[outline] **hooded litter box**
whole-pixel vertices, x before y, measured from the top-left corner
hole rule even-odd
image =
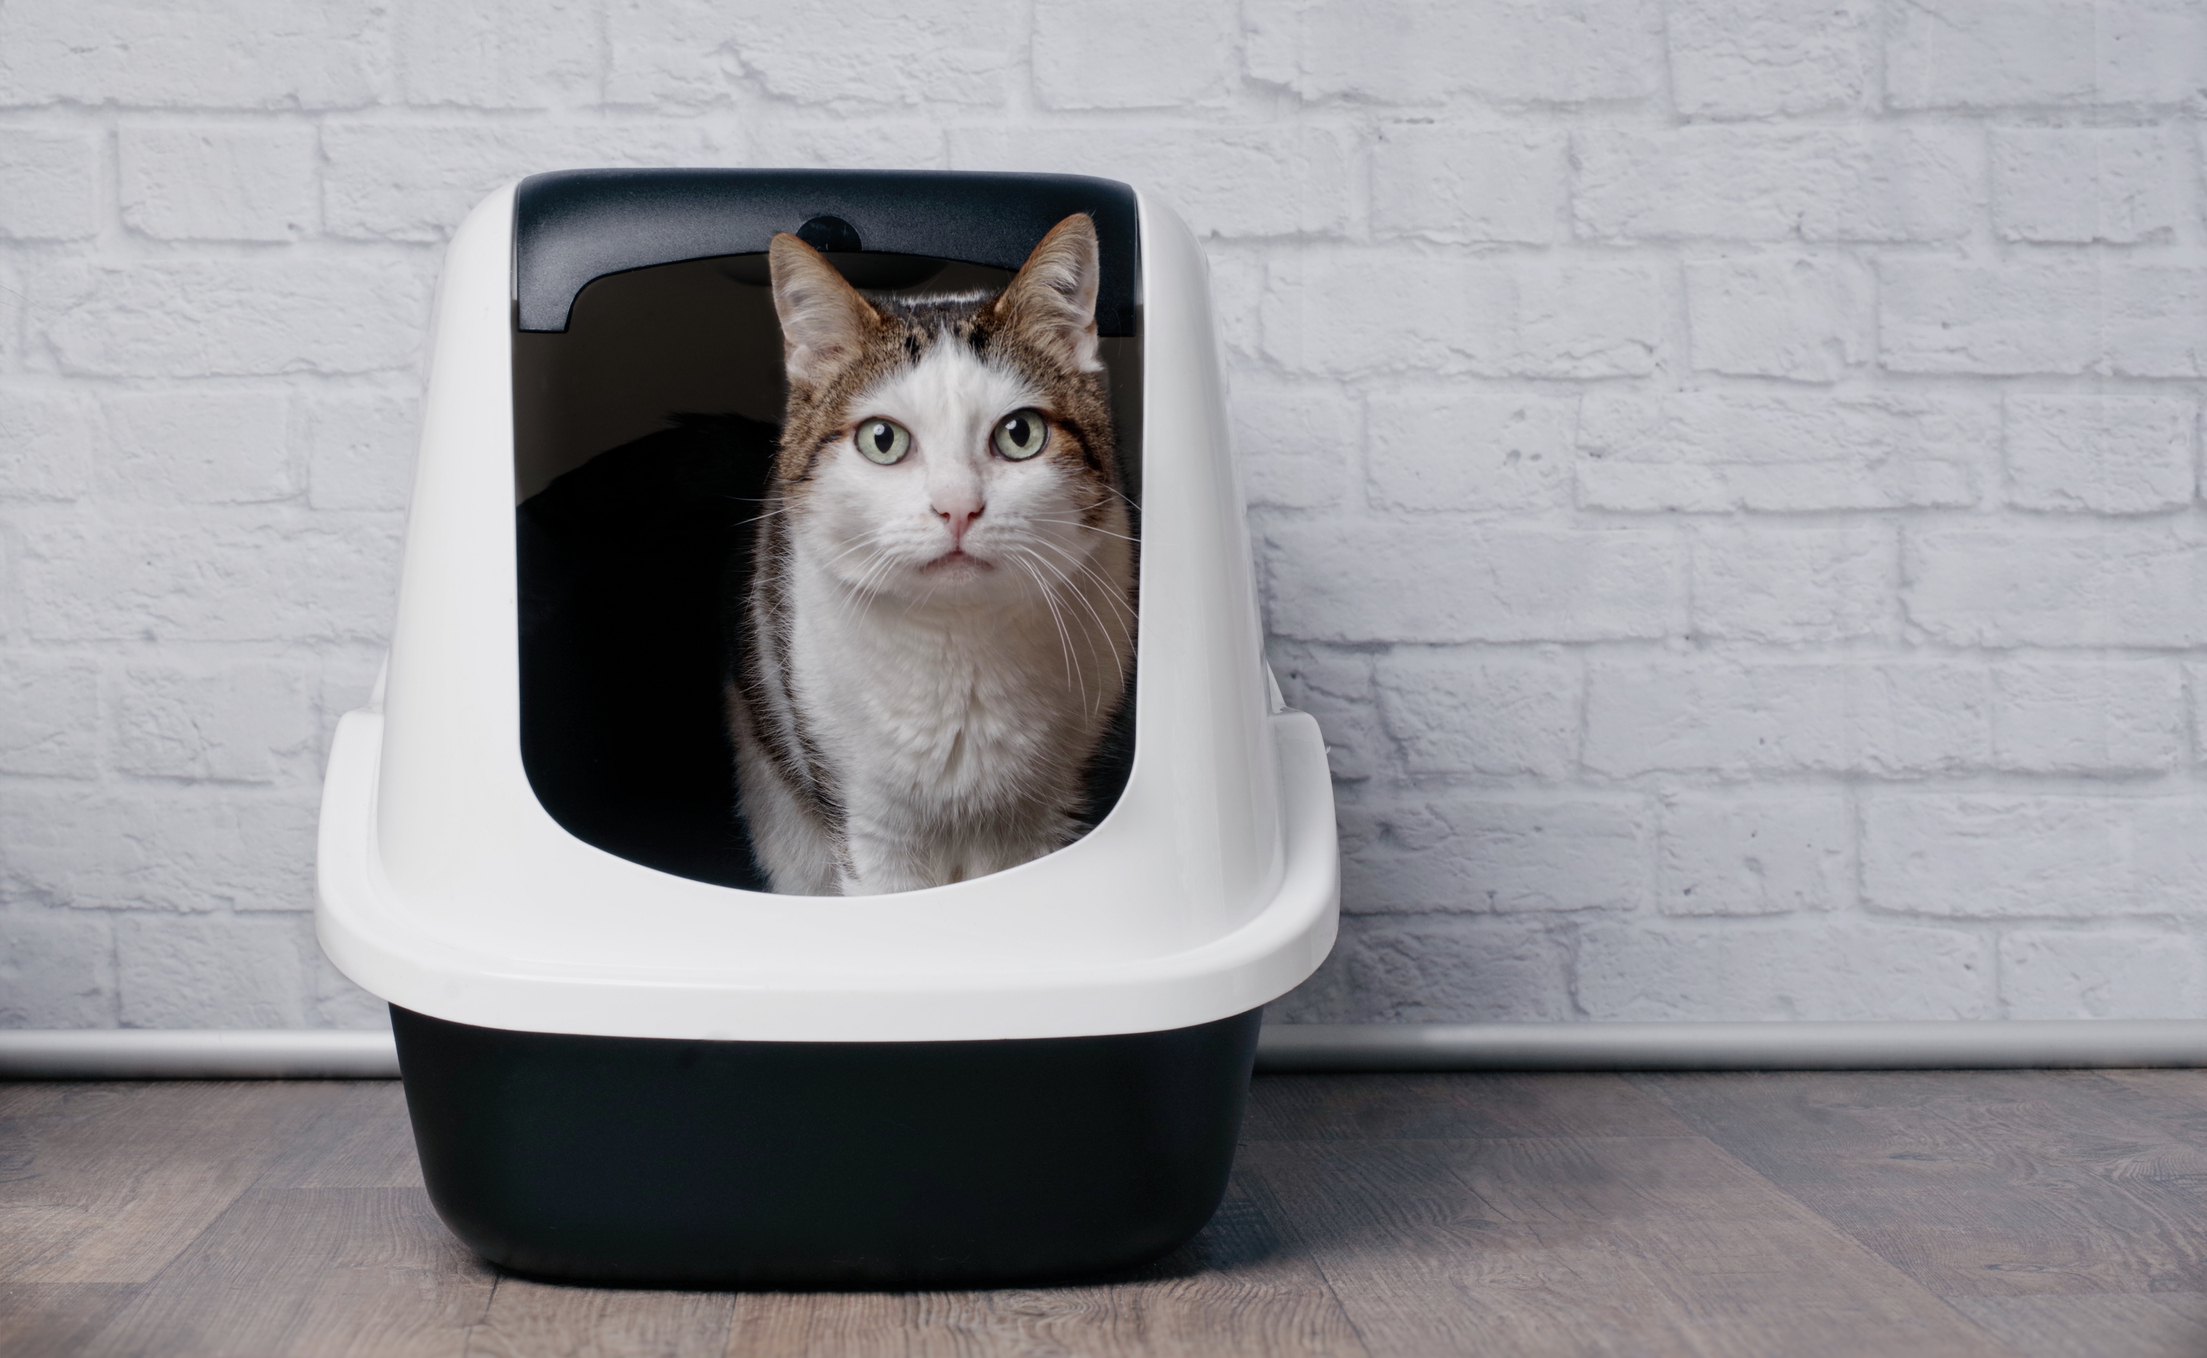
[[[1332,945],[1338,904],[1333,804],[1317,725],[1282,706],[1264,665],[1200,251],[1173,213],[1118,183],[1054,176],[724,171],[543,174],[492,195],[463,222],[446,258],[394,640],[375,701],[338,725],[321,816],[318,927],[324,948],[345,974],[389,1002],[428,1192],[451,1229],[493,1262],[540,1275],[615,1281],[765,1285],[973,1284],[1096,1273],[1155,1259],[1198,1231],[1222,1196],[1247,1089],[1261,1006],[1308,977]],[[1003,283],[1054,223],[1089,212],[1103,244],[1099,329],[1140,529],[1136,675],[1117,757],[1097,761],[1090,833],[1044,859],[951,886],[877,897],[809,898],[764,893],[744,843],[720,704],[723,614],[782,414],[781,344],[762,255],[775,231],[798,230],[862,288],[922,291]]]

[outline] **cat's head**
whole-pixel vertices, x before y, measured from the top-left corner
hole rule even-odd
[[[773,294],[783,332],[790,392],[776,472],[791,537],[828,570],[857,589],[920,603],[984,604],[1057,591],[1085,570],[1108,538],[1123,533],[1114,439],[1097,339],[1098,243],[1090,218],[1075,214],[1052,228],[1002,293],[904,300],[863,296],[810,247],[790,233],[774,236],[769,253]]]

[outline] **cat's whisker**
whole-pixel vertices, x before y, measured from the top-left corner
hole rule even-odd
[[[1023,567],[1036,583],[1040,597],[1050,612],[1060,644],[1068,682],[1076,685],[1080,692],[1082,704],[1086,705],[1085,682],[1081,676],[1073,654],[1068,631],[1053,597],[1053,591],[1034,568],[1034,564],[1020,554],[1010,558]]]
[[[1068,595],[1085,609],[1092,620],[1109,635],[1102,619],[1085,597],[1077,582],[1062,567],[1045,557],[1035,554],[1034,559],[1049,569],[1065,585]]]
[[[1111,630],[1072,579],[1046,558],[1034,553],[1029,547],[1029,554],[1036,562],[1047,567],[1064,582],[1071,597],[1082,606],[1096,626],[1097,636],[1109,650],[1119,677],[1119,688],[1123,692],[1125,679],[1124,658],[1117,647],[1110,646]],[[1088,703],[1084,679],[1081,684],[1081,699],[1083,707],[1088,709],[1092,715],[1100,711],[1100,706],[1093,706]],[[1054,591],[1045,590],[1046,601]],[[1099,705],[1105,695],[1098,694]],[[1089,630],[1083,625],[1084,637]]]
[[[1066,563],[1095,583],[1108,600],[1131,622],[1136,618],[1135,610],[1116,588],[1087,560],[1071,556],[1065,548],[1046,539],[1037,539],[1037,543],[1065,555]]]
[[[878,596],[877,587],[898,565],[896,557],[881,552],[873,558],[859,574],[857,579],[846,584],[841,606],[842,616],[846,619],[856,619],[862,609],[873,604]],[[877,532],[849,550],[872,549],[879,547],[881,535]]]
[[[1127,534],[1118,533],[1094,524],[1079,520],[1038,516],[1033,516],[1031,522],[1061,525],[1079,528],[1131,543],[1137,543],[1137,539]]]

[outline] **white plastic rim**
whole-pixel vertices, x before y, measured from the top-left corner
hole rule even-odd
[[[318,934],[333,963],[369,991],[417,1013],[481,1026],[605,1036],[802,1041],[899,1041],[1059,1037],[1172,1029],[1244,1013],[1301,983],[1331,949],[1338,915],[1338,864],[1330,780],[1319,730],[1307,715],[1280,710],[1261,656],[1248,537],[1230,448],[1203,256],[1173,213],[1141,197],[1144,362],[1143,499],[1135,761],[1122,798],[1090,835],[1046,858],[966,883],[885,897],[801,898],[739,891],[656,872],[583,843],[554,823],[528,786],[519,747],[510,308],[513,187],[485,199],[453,237],[440,287],[423,435],[390,658],[378,703],[340,721],[326,776],[318,860]]]

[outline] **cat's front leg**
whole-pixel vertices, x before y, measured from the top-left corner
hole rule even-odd
[[[849,894],[839,888],[839,871],[833,838],[817,813],[788,782],[770,756],[744,728],[739,728],[737,758],[740,799],[755,859],[767,875],[772,890],[778,894],[823,895]]]
[[[917,807],[901,782],[881,782],[854,771],[849,781],[843,847],[848,876],[846,894],[889,894],[951,884],[975,876],[966,862],[964,829],[940,807]]]
[[[1078,837],[1080,826],[1071,816],[1053,807],[1030,808],[1024,815],[1009,817],[973,836],[964,846],[960,856],[963,879],[989,875],[1039,859],[1065,846]]]
[[[961,879],[954,866],[945,862],[924,840],[901,827],[854,819],[846,834],[846,857],[848,865],[843,876],[844,895],[888,894],[942,885]]]

